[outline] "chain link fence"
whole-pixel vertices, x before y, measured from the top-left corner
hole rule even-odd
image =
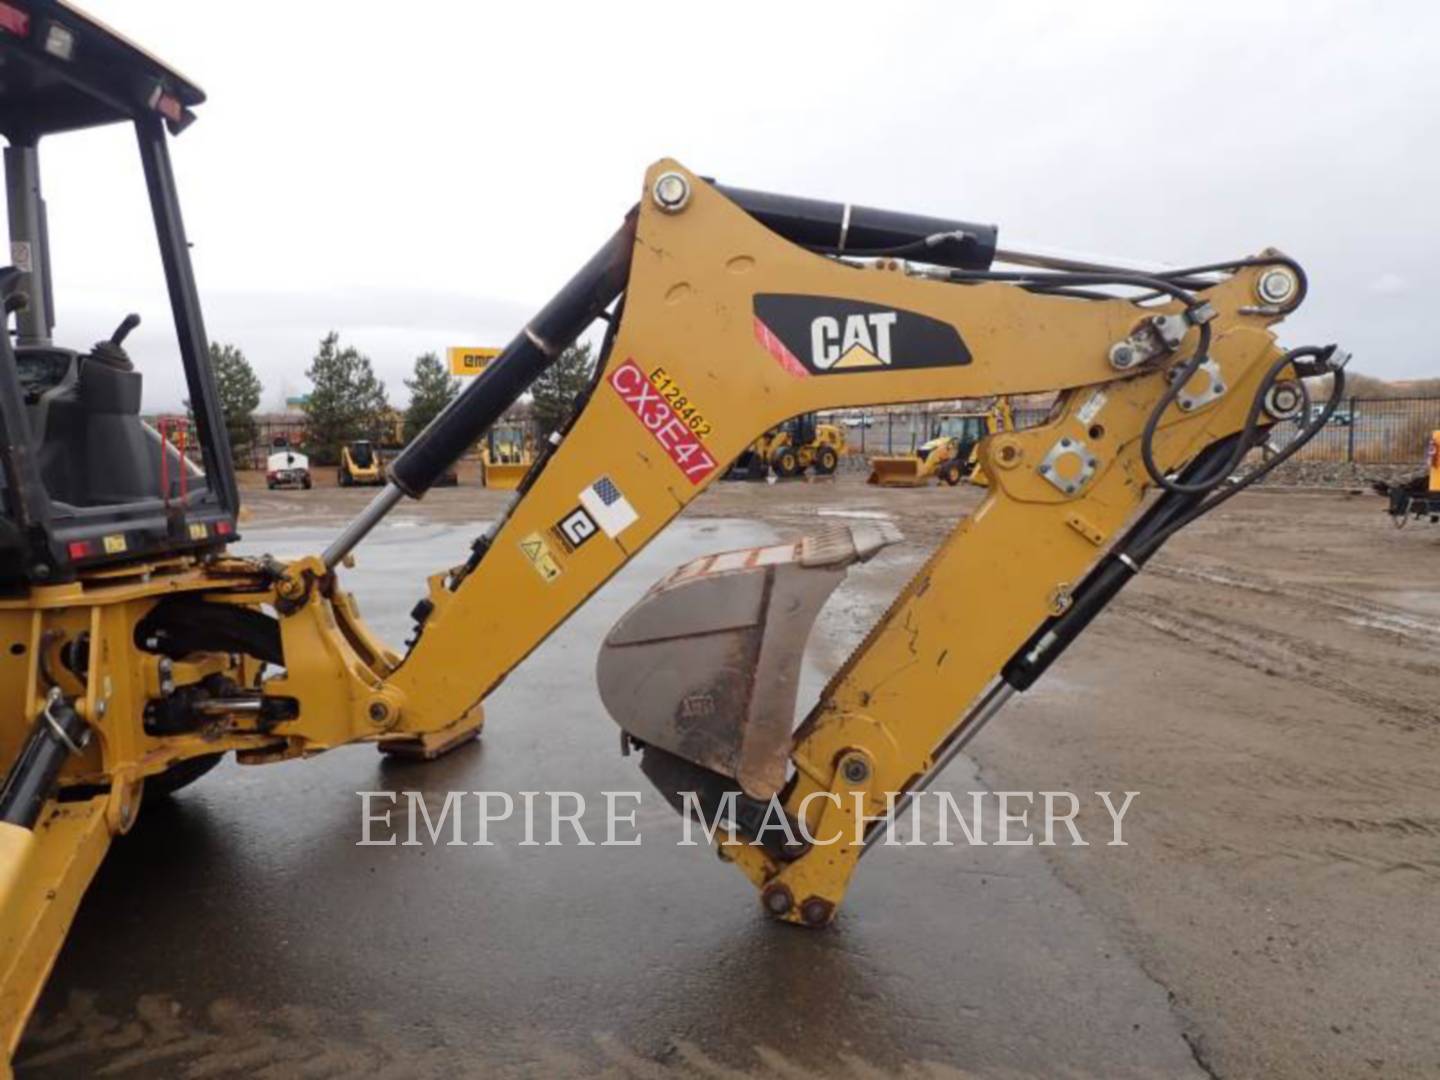
[[[1421,463],[1431,433],[1440,429],[1440,397],[1388,398],[1345,398],[1328,424],[1296,456],[1296,460],[1381,465],[1408,465]],[[846,455],[858,469],[868,456],[909,454],[932,436],[935,423],[943,412],[962,411],[951,404],[888,410],[859,411],[825,414],[820,419],[838,425],[846,436]],[[1050,411],[1047,406],[1026,406],[1013,409],[1016,427],[1022,429],[1044,423]],[[1281,446],[1293,438],[1299,426],[1292,421],[1278,426],[1274,441]],[[1311,410],[1318,413],[1324,403],[1314,403]]]
[[[1345,398],[1327,425],[1295,455],[1295,460],[1385,465],[1407,465],[1422,462],[1430,433],[1440,429],[1440,398]],[[1282,445],[1292,439],[1298,425],[1290,423],[1281,426],[1275,441]],[[1316,403],[1311,409],[1317,413],[1324,405]]]

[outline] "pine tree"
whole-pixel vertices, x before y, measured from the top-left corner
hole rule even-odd
[[[384,384],[375,375],[369,358],[349,346],[341,347],[338,334],[332,331],[324,338],[306,373],[313,387],[303,406],[307,416],[308,439],[312,456],[320,463],[328,464],[338,460],[339,448],[344,442],[364,438],[377,438],[383,425],[387,402]]]
[[[406,443],[415,438],[459,393],[459,380],[450,376],[445,366],[434,352],[428,352],[416,358],[412,377],[403,380],[411,395],[410,404],[405,414],[404,434]]]
[[[563,427],[574,409],[578,398],[589,388],[594,365],[590,343],[584,342],[565,349],[560,356],[531,386],[534,419],[540,437],[544,438]]]
[[[236,346],[211,342],[209,347],[210,363],[233,457],[242,458],[256,439],[257,428],[252,415],[260,403],[263,386],[242,351]]]

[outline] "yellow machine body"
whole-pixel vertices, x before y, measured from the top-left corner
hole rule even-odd
[[[362,740],[432,751],[479,730],[485,699],[521,661],[709,485],[759,434],[803,413],[897,403],[1058,391],[1061,400],[1045,424],[991,434],[977,452],[992,481],[982,504],[941,543],[787,739],[783,810],[818,837],[853,828],[853,807],[875,816],[935,764],[1006,663],[1068,599],[1144,504],[1153,486],[1141,461],[1142,426],[1169,386],[1163,361],[1117,372],[1110,349],[1158,313],[1179,313],[1178,300],[1142,307],[1124,298],[1084,301],[989,281],[959,286],[914,276],[892,259],[857,269],[802,249],[773,233],[701,178],[668,159],[651,166],[636,217],[623,311],[584,407],[537,462],[487,462],[529,472],[525,489],[468,565],[429,577],[423,631],[406,654],[385,645],[366,628],[344,586],[343,570],[314,555],[289,561],[232,558],[133,565],[0,601],[0,625],[13,647],[0,651],[0,690],[10,702],[0,723],[0,763],[8,766],[57,685],[94,731],[88,748],[65,764],[60,783],[109,793],[45,806],[45,827],[22,836],[0,828],[0,1037],[12,1049],[107,840],[134,823],[147,780],[186,760],[231,751],[243,765],[287,760]],[[1172,471],[1245,426],[1250,403],[1282,356],[1270,328],[1284,312],[1255,304],[1258,267],[1241,267],[1200,293],[1213,312],[1210,358],[1226,389],[1198,408],[1165,410],[1151,444],[1159,467]],[[866,310],[900,311],[964,335],[966,362],[935,362],[923,355],[798,374],[792,357],[749,316],[759,296],[831,297]],[[793,923],[826,923],[842,900],[862,848],[830,845],[787,860],[756,844],[722,841],[722,854],[754,882],[770,914]],[[214,615],[260,620],[273,643],[251,647],[231,639],[169,659],[137,642],[136,626],[185,597]],[[185,693],[200,695],[195,728],[179,734],[149,734],[146,713]],[[661,209],[649,194],[663,176],[681,177],[688,194],[681,211]],[[582,540],[564,525],[600,491],[606,498]],[[202,695],[213,675],[236,689],[210,699]],[[688,417],[664,404],[670,387],[684,394]],[[986,612],[983,635],[956,612]],[[83,664],[74,643],[88,634]]]
[[[337,478],[340,486],[382,486],[385,482],[384,466],[378,448],[368,440],[354,440],[341,446]]]

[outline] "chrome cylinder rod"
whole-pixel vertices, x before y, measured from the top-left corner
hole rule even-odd
[[[323,552],[322,558],[327,570],[333,570],[393,508],[403,497],[403,491],[392,481],[367,505],[364,511],[351,521]]]

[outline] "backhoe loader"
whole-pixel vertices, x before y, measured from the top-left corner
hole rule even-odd
[[[980,486],[988,486],[988,479],[980,462],[979,448],[983,439],[996,433],[1014,429],[1013,419],[1008,402],[1001,400],[986,409],[941,413],[933,419],[929,438],[910,455],[872,456],[869,462],[871,470],[866,483],[881,486],[908,487],[925,486],[932,477],[952,487],[968,479]]]
[[[1344,354],[1332,346],[1281,350],[1270,328],[1304,299],[1301,267],[1277,251],[1181,270],[1054,266],[1042,256],[999,250],[994,226],[721,186],[665,159],[647,170],[637,203],[597,251],[467,388],[387,466],[387,484],[322,552],[288,560],[230,554],[239,504],[169,153],[204,97],[195,85],[71,7],[49,0],[0,0],[0,116],[15,266],[0,271],[0,298],[18,336],[0,335],[0,575],[0,690],[8,701],[0,731],[0,1033],[11,1052],[85,890],[113,837],[133,827],[149,792],[191,781],[225,752],[256,766],[362,741],[437,753],[480,732],[486,699],[514,667],[676,516],[761,432],[803,412],[965,397],[1058,392],[1061,400],[1046,424],[991,436],[981,454],[992,483],[981,506],[944,539],[792,731],[799,648],[815,610],[847,566],[897,540],[891,529],[862,524],[763,549],[702,558],[670,574],[612,630],[598,661],[599,688],[645,773],[674,805],[728,817],[737,833],[715,839],[775,919],[811,927],[830,923],[889,803],[923,790],[1013,694],[1029,688],[1173,533],[1252,483],[1319,430],[1301,377],[1335,372],[1331,403],[1342,400]],[[140,379],[122,344],[138,319],[87,351],[56,345],[36,146],[42,138],[100,124],[128,124],[136,134],[203,464],[180,498],[177,455],[139,423]],[[367,628],[344,584],[344,563],[394,507],[424,494],[600,316],[607,332],[591,388],[461,564],[430,577],[407,647],[387,646]],[[1279,455],[1234,481],[1241,460],[1279,419],[1301,418],[1301,433]],[[823,843],[862,825],[857,842]]]

